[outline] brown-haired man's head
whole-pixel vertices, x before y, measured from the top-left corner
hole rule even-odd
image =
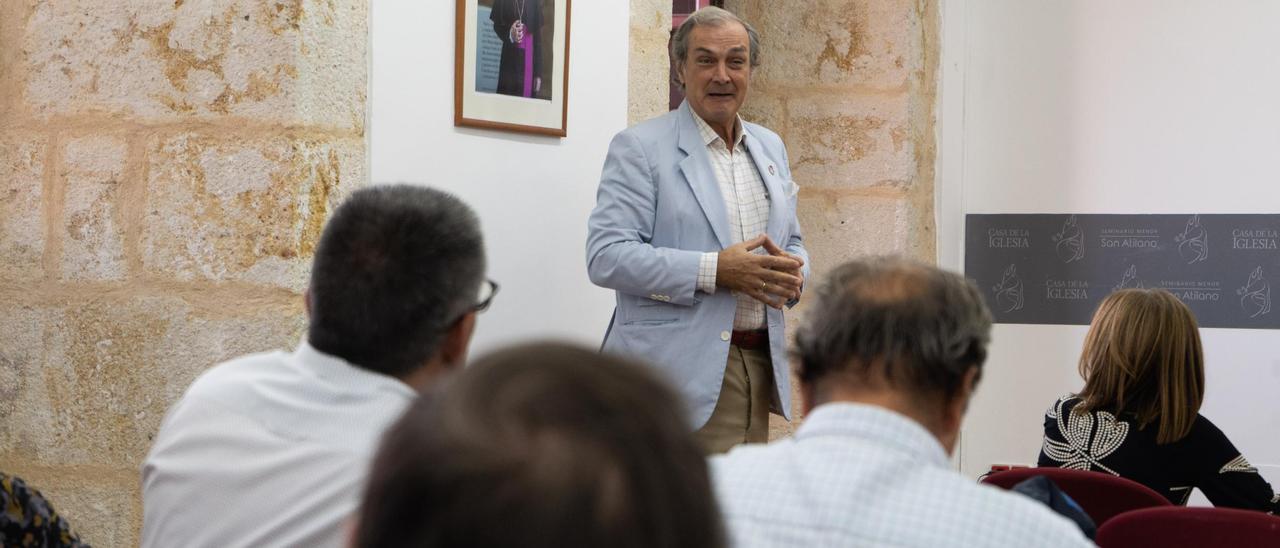
[[[806,409],[837,400],[878,405],[906,415],[931,431],[948,452],[952,451],[965,410],[986,358],[992,320],[977,288],[962,276],[914,261],[892,257],[881,257],[844,263],[829,274],[816,295],[796,337],[797,370]]]
[[[425,394],[387,434],[372,469],[354,545],[363,548],[398,546],[550,547],[554,546],[679,547],[719,547],[725,540],[703,452],[689,431],[681,399],[645,367],[583,349],[556,343],[516,346],[481,359],[441,387]]]

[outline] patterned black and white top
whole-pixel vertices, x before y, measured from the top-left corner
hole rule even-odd
[[[89,548],[87,544],[82,543],[79,537],[72,532],[66,520],[57,513],[38,490],[28,487],[23,479],[0,472],[0,546],[7,548],[41,547],[48,548]]]
[[[1075,408],[1082,400],[1071,394],[1059,399],[1046,413],[1044,425],[1045,436],[1038,462],[1039,466],[1101,471],[1136,481],[1160,493],[1175,504],[1185,505],[1193,488],[1199,488],[1215,506],[1259,510],[1280,515],[1280,498],[1218,428],[1202,415],[1197,416],[1189,434],[1179,441],[1163,445],[1156,444],[1158,425],[1152,424],[1140,429],[1132,417],[1117,416],[1105,411],[1075,412]]]

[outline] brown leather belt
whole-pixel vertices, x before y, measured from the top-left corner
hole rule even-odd
[[[731,343],[736,346],[743,349],[753,350],[768,349],[769,345],[769,334],[767,329],[746,331],[744,330],[736,330],[732,332],[731,339]]]

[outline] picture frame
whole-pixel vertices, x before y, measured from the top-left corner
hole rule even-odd
[[[571,0],[456,0],[455,83],[454,125],[557,137],[567,137],[569,47]]]

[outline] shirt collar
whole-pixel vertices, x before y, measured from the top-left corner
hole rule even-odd
[[[362,386],[387,389],[410,398],[416,397],[418,392],[399,379],[354,365],[339,357],[322,352],[313,347],[304,339],[299,344],[291,356],[291,361],[314,374],[339,386]]]
[[[704,120],[695,112],[691,112],[699,131],[705,145],[709,146],[721,138],[717,132]],[[735,115],[735,128],[736,134],[734,140],[734,148],[736,149],[741,143],[745,134],[743,121],[740,115]]]
[[[879,406],[847,402],[821,404],[809,413],[795,435],[797,441],[824,436],[839,436],[860,438],[881,445],[893,446],[932,465],[946,467],[949,461],[945,451],[935,436],[913,419]]]

